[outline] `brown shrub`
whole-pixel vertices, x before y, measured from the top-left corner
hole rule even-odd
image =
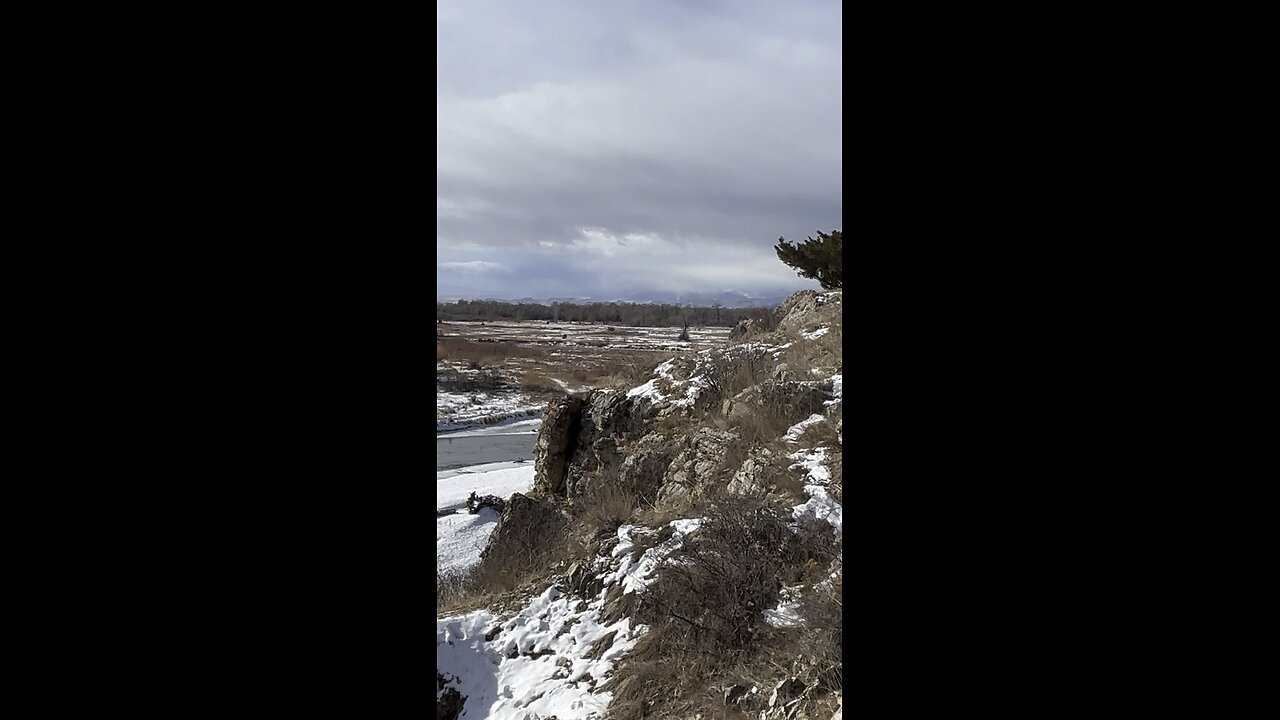
[[[744,445],[756,445],[781,449],[786,447],[783,437],[792,424],[790,409],[778,404],[767,404],[751,408],[728,419],[725,424],[740,436]]]
[[[578,520],[597,534],[611,534],[635,515],[640,504],[639,498],[634,490],[620,486],[614,483],[598,482],[589,486],[583,497],[575,506],[579,509]]]
[[[689,717],[700,712],[706,717],[739,717],[748,707],[726,708],[718,688],[754,676],[762,690],[777,671],[778,659],[804,655],[808,651],[798,639],[765,624],[761,611],[775,604],[784,581],[802,575],[805,567],[828,564],[836,552],[831,532],[792,532],[787,514],[769,508],[761,499],[720,496],[708,510],[703,524],[657,573],[654,583],[642,594],[637,620],[651,626],[604,687],[615,692],[610,717]]]

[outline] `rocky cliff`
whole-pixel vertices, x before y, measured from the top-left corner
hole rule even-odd
[[[591,698],[604,698],[606,712],[615,717],[638,717],[657,711],[694,714],[714,701],[763,718],[829,717],[839,701],[841,683],[839,582],[842,572],[842,293],[803,291],[786,299],[766,324],[751,322],[735,328],[726,347],[663,361],[644,384],[567,396],[547,404],[535,450],[536,480],[528,496],[517,495],[507,504],[482,556],[480,574],[523,578],[513,594],[515,604],[550,587],[579,599],[579,622],[626,623],[630,645],[612,661],[606,678],[592,678]],[[691,669],[672,674],[673,667],[692,663]]]

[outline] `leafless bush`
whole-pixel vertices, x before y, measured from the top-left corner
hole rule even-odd
[[[614,483],[598,482],[589,487],[580,503],[581,513],[578,517],[583,524],[599,533],[611,533],[630,519],[637,512],[640,502],[634,491]]]
[[[655,368],[668,358],[664,353],[640,353],[636,352],[620,357],[617,362],[620,373],[628,382],[638,385],[646,382],[654,376]]]
[[[784,448],[783,437],[792,424],[792,415],[789,408],[781,404],[767,404],[754,407],[744,412],[739,412],[727,420],[727,426],[737,433],[745,446],[758,445],[767,447]]]
[[[705,365],[704,376],[710,387],[722,397],[729,398],[745,389],[768,379],[773,368],[772,357],[762,350],[750,348],[744,351],[737,351],[714,354]]]
[[[643,595],[637,619],[651,626],[606,686],[616,694],[610,709],[612,717],[685,717],[701,711],[704,717],[736,717],[737,709],[726,708],[716,687],[750,676],[771,677],[777,673],[777,658],[804,654],[807,648],[763,622],[763,610],[774,605],[783,584],[801,576],[806,567],[826,566],[835,555],[829,529],[825,535],[791,530],[788,515],[768,508],[761,499],[722,496],[708,512],[703,524],[657,573],[656,580]]]
[[[471,573],[463,571],[453,570],[437,573],[436,597],[437,605],[437,616],[463,612],[483,606],[489,594],[484,590]]]

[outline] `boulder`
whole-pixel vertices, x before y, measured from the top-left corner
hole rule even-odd
[[[752,336],[764,332],[764,327],[756,320],[752,318],[745,318],[737,323],[730,331],[728,337],[729,341],[746,340]]]
[[[446,679],[441,673],[437,672],[437,720],[456,720],[461,713],[465,700],[456,688],[449,686],[453,679]]]
[[[496,565],[501,568],[510,567],[514,564],[523,565],[537,561],[541,548],[551,544],[549,541],[567,527],[568,521],[559,504],[552,498],[535,498],[517,493],[512,496],[504,508],[480,556],[481,565]]]
[[[569,569],[565,576],[565,582],[572,593],[584,597],[593,597],[598,594],[603,587],[603,583],[596,575],[589,563],[581,561],[574,563]]]

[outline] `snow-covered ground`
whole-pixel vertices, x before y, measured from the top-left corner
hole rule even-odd
[[[579,345],[619,349],[674,350],[697,349],[721,344],[728,337],[731,327],[688,327],[689,342],[678,341],[681,327],[636,327],[578,323],[546,323],[542,321],[496,321],[486,322],[450,321],[438,327],[446,331],[443,337],[462,336],[496,342],[519,342],[553,346],[572,346]]]
[[[524,395],[516,392],[504,393],[455,393],[438,390],[436,395],[437,409],[437,433],[475,428],[535,417],[542,412],[543,404],[534,402]]]
[[[437,671],[445,677],[447,684],[466,698],[462,717],[468,720],[536,720],[553,716],[565,720],[595,720],[604,714],[613,694],[594,690],[613,670],[616,662],[629,652],[647,628],[626,618],[608,624],[604,618],[604,601],[613,585],[621,583],[623,593],[644,592],[648,579],[666,556],[681,546],[684,538],[697,529],[700,519],[672,521],[673,536],[665,542],[644,552],[639,559],[632,559],[633,535],[656,531],[628,524],[617,529],[619,541],[609,557],[598,557],[593,571],[604,587],[596,595],[583,599],[551,586],[504,623],[486,610],[437,619]],[[437,690],[438,702],[443,691]]]
[[[464,505],[471,493],[496,495],[508,499],[515,493],[527,493],[535,480],[533,463],[502,462],[437,472],[436,512]],[[436,517],[437,572],[446,574],[466,572],[479,562],[479,556],[498,521],[498,512],[485,508],[473,516],[464,507],[456,512]]]
[[[438,432],[437,437],[442,438],[479,437],[501,435],[513,435],[536,434],[540,429],[542,422],[541,418],[511,421],[504,423],[470,429],[464,431],[446,432]]]
[[[491,508],[485,507],[476,515],[471,515],[464,509],[456,513],[437,517],[436,539],[437,557],[437,571],[439,575],[453,575],[467,572],[479,562],[479,557],[499,518],[499,514]]]

